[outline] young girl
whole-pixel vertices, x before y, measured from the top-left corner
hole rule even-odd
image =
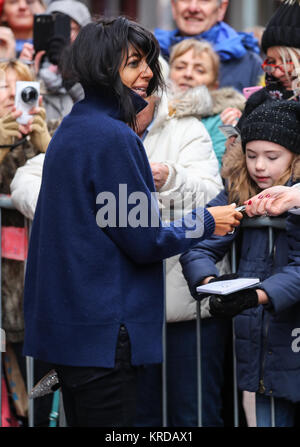
[[[258,277],[261,281],[259,287],[234,293],[225,297],[213,296],[209,298],[210,314],[215,317],[231,317],[237,315],[234,321],[235,326],[238,385],[240,389],[256,393],[256,414],[258,426],[271,426],[270,396],[275,398],[275,416],[276,426],[293,426],[295,403],[300,400],[300,356],[292,350],[293,330],[299,326],[300,310],[300,281],[299,232],[300,216],[288,214],[286,230],[274,229],[274,239],[273,256],[269,255],[268,228],[244,228],[221,240],[216,236],[207,241],[200,243],[193,249],[181,256],[183,271],[194,297],[197,286],[208,282],[219,275],[215,264],[230,248],[232,241],[238,237],[239,257],[237,273],[241,277]],[[291,185],[296,182],[300,175],[300,134],[299,130],[300,106],[296,101],[274,100],[260,105],[245,118],[241,135],[242,145],[238,144],[224,157],[223,176],[227,182],[226,188],[208,205],[212,206],[234,202],[241,205],[250,197],[274,185]]]

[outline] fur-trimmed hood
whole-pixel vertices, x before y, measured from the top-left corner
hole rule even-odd
[[[199,86],[183,92],[171,83],[169,83],[166,91],[162,94],[157,107],[157,111],[155,123],[155,127],[161,125],[166,120],[174,118],[181,118],[190,116],[194,116],[200,119],[222,113],[223,110],[229,107],[235,107],[242,111],[243,111],[246,100],[242,94],[230,87],[221,88],[216,90],[210,90],[205,86]]]

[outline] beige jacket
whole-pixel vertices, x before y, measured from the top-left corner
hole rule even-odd
[[[185,214],[196,206],[203,206],[210,200],[217,195],[222,188],[222,181],[219,173],[218,162],[214,152],[210,137],[201,121],[196,117],[193,111],[193,104],[190,104],[190,113],[187,106],[182,113],[173,109],[169,112],[169,100],[164,94],[157,111],[156,117],[144,141],[144,145],[150,162],[161,162],[167,164],[169,168],[169,176],[166,182],[159,192],[158,197],[162,204],[162,220],[169,220],[170,196],[174,201],[174,219],[182,217],[182,206]],[[166,260],[166,288],[167,322],[190,320],[196,318],[196,303],[190,294],[179,263],[179,255]],[[207,94],[205,108],[212,107],[211,98]]]

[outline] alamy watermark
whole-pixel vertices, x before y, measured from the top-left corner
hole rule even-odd
[[[140,227],[145,228],[157,228],[163,226],[173,226],[177,228],[183,228],[186,238],[197,238],[202,236],[204,232],[204,208],[199,208],[199,204],[203,205],[207,202],[205,193],[199,193],[195,194],[178,192],[171,194],[166,194],[154,192],[148,194],[141,191],[136,191],[128,194],[128,188],[126,184],[119,184],[117,196],[111,192],[105,191],[98,194],[96,200],[96,204],[100,206],[96,216],[97,225],[102,228],[136,228]]]
[[[299,353],[300,351],[300,328],[294,328],[291,334],[292,337],[296,337],[295,338],[292,343],[291,347],[293,352],[295,353]]]
[[[1,328],[0,331],[0,352],[5,352],[6,350],[6,335],[5,330]]]

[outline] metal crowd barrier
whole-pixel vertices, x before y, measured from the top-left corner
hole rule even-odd
[[[276,218],[264,217],[250,218],[244,217],[241,226],[244,228],[268,228],[269,246],[269,254],[274,254],[274,229],[285,229],[286,225],[286,218]],[[201,352],[201,319],[200,302],[197,302],[197,315],[196,328],[197,350],[197,376],[198,380],[197,387],[198,413],[198,427],[202,427],[202,395]],[[162,372],[162,385],[163,403],[162,407],[163,415],[163,426],[168,427],[167,422],[168,418],[167,411],[167,370],[166,357],[167,353],[166,338],[166,318],[165,318],[163,328],[163,352],[164,358]],[[232,342],[233,348],[233,391],[234,421],[234,427],[239,427],[239,399],[237,381],[237,368],[235,348],[235,338],[234,319],[232,322],[232,330],[233,338]],[[234,240],[231,249],[231,267],[232,273],[237,273],[237,267],[236,244]],[[274,398],[270,396],[271,426],[275,428],[275,409]],[[166,308],[166,301],[165,303],[165,310]]]
[[[285,229],[286,220],[281,218],[257,217],[259,218],[244,218],[241,225],[242,227],[261,228],[263,227],[268,228],[269,236],[269,253],[272,254],[274,249],[274,229]],[[200,302],[197,302],[196,336],[197,344],[197,375],[198,379],[197,388],[198,412],[198,427],[202,427],[202,388],[201,365],[201,317]],[[166,328],[166,318],[164,318],[163,333],[162,332],[163,348],[162,379],[162,403],[163,427],[168,427],[167,402],[168,398],[167,393],[167,344],[166,339],[167,335]],[[234,323],[233,325],[233,392],[234,414],[234,426],[239,427],[239,411],[238,392],[236,370],[235,339]],[[34,384],[34,359],[26,356],[27,388],[28,395]],[[9,196],[0,194],[0,241],[2,236],[2,209],[15,209]],[[34,428],[34,399],[28,399],[28,425]],[[235,241],[231,248],[231,267],[233,274],[237,271],[236,248]],[[60,394],[59,411],[59,426],[66,426],[64,411],[61,396]],[[275,411],[274,398],[270,396],[271,404],[271,419],[272,427],[275,427]],[[0,287],[0,327],[2,327],[2,287]],[[0,427],[2,422],[2,386],[0,386]],[[0,284],[2,284],[2,260],[1,243],[0,246]],[[2,355],[0,355],[0,374],[2,384],[3,365],[2,364]],[[164,288],[164,297],[166,297],[166,282]],[[25,220],[30,229],[30,223],[26,218]],[[164,278],[165,276],[165,260],[164,262]],[[166,302],[164,307],[166,308]]]

